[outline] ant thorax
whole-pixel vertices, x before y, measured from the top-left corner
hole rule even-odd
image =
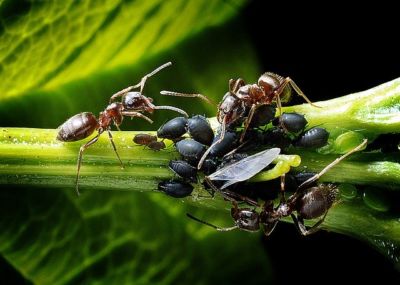
[[[261,87],[256,84],[250,84],[240,87],[236,94],[236,95],[239,99],[244,101],[249,105],[258,103],[262,102],[265,96],[265,92],[264,91]]]
[[[289,216],[291,214],[292,210],[290,206],[286,203],[280,203],[276,209],[274,211],[273,216],[276,216],[277,219],[279,219],[283,217]]]
[[[113,122],[118,126],[122,123],[123,117],[121,113],[123,109],[123,107],[121,103],[112,103],[102,112],[100,113],[99,118],[99,124],[102,129],[108,129],[111,125],[112,121]]]

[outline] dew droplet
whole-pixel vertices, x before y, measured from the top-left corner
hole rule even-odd
[[[354,185],[346,183],[341,183],[343,184],[340,184],[338,188],[339,188],[340,194],[343,199],[350,200],[355,198],[356,196],[357,198],[357,189]]]
[[[366,205],[372,209],[373,209],[380,212],[385,212],[389,210],[390,208],[390,201],[389,199],[382,189],[380,189],[372,187],[367,187],[364,191],[363,196],[363,200]]]
[[[348,131],[340,135],[335,139],[334,144],[334,148],[336,152],[341,153],[346,153],[348,152],[358,145],[364,140],[364,136],[360,133],[352,131]]]

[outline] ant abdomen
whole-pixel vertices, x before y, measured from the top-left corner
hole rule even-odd
[[[337,200],[339,192],[337,187],[331,184],[320,184],[320,185],[307,189],[305,193],[302,196],[297,202],[296,209],[300,217],[307,219],[312,219],[317,218],[322,216],[330,209],[333,204]]]
[[[83,112],[73,116],[66,121],[59,127],[59,131],[57,137],[58,140],[66,142],[76,141],[81,140],[91,135],[98,127],[98,122],[96,117],[90,112]]]

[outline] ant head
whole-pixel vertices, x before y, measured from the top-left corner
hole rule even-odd
[[[148,101],[151,102],[152,100],[144,96],[139,92],[129,92],[123,97],[122,102],[123,106],[125,110],[141,110],[148,106]]]
[[[244,110],[242,105],[240,99],[235,96],[231,93],[227,92],[224,96],[218,107],[218,120],[221,124],[224,120],[226,124],[229,124],[233,122],[242,117]]]
[[[232,217],[235,221],[236,226],[240,229],[252,232],[260,230],[259,229],[259,215],[256,211],[248,209],[237,209],[233,208],[231,212]]]
[[[280,86],[281,82],[281,76],[278,75],[273,73],[265,73],[259,77],[258,81],[258,85],[263,89],[266,94],[270,94],[274,91]]]

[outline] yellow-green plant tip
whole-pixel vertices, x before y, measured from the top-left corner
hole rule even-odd
[[[274,163],[278,163],[279,161],[283,161],[287,163],[292,167],[298,167],[301,163],[301,157],[298,155],[284,155],[280,154],[273,162]]]
[[[251,182],[258,182],[271,180],[279,177],[289,172],[290,170],[290,166],[286,161],[280,160],[272,169],[262,172],[261,172],[249,180]]]

